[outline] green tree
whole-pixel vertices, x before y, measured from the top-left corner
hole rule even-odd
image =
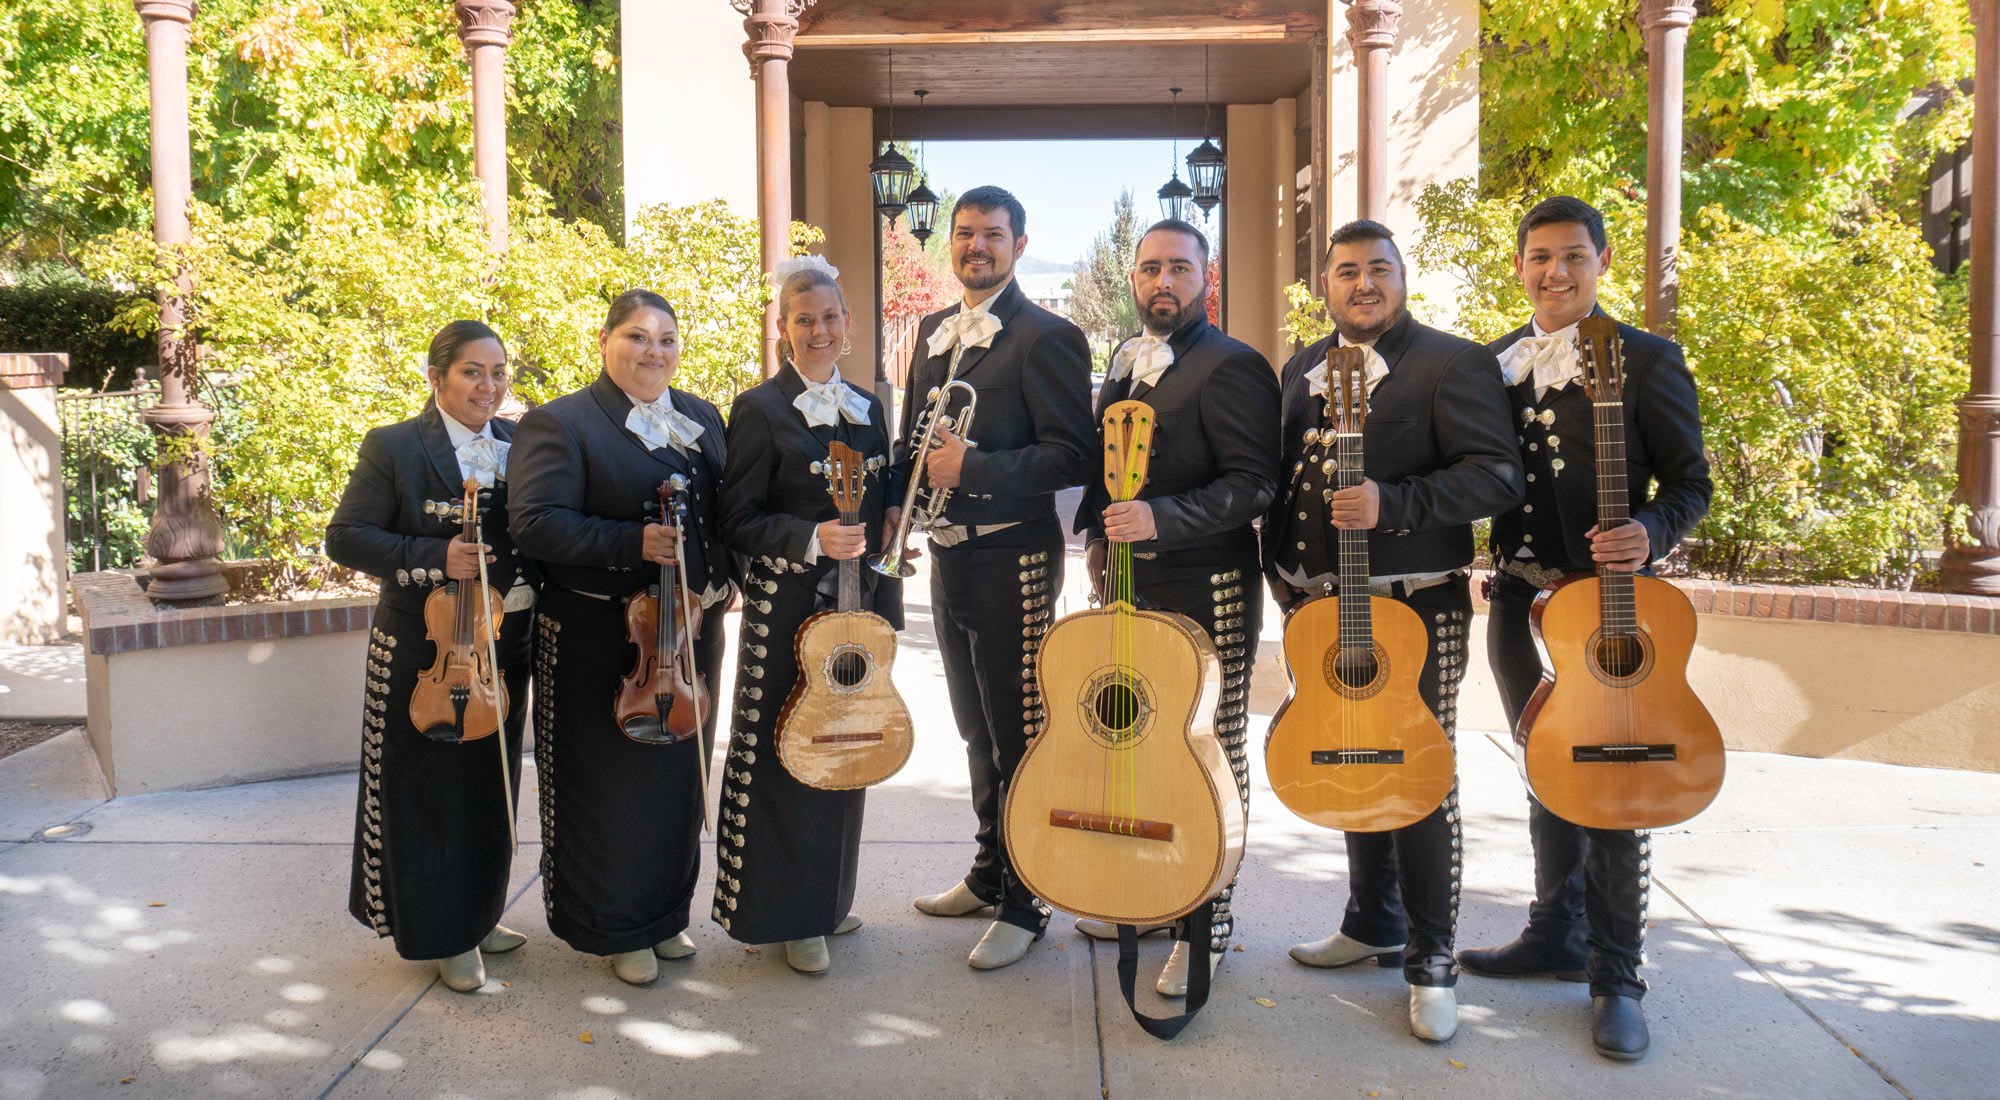
[[[1078,260],[1071,284],[1070,319],[1095,341],[1110,344],[1137,331],[1140,323],[1138,309],[1132,299],[1130,276],[1140,229],[1131,192],[1127,188],[1114,203],[1112,223],[1095,238],[1089,250]]]

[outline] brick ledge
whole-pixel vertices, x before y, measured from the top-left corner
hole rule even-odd
[[[78,574],[72,578],[72,592],[81,619],[87,653],[98,656],[180,646],[344,633],[366,629],[371,624],[376,598],[362,596],[184,609],[156,607],[145,595],[132,572],[108,571]]]
[[[1878,626],[1985,635],[2000,634],[2000,598],[1979,596],[1846,587],[1795,585],[1740,585],[1705,579],[1679,577],[1667,579],[1687,595],[1698,614],[1772,620]]]

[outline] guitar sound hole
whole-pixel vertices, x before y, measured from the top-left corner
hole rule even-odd
[[[1379,672],[1379,665],[1372,649],[1343,649],[1334,660],[1334,671],[1343,686],[1353,690],[1359,690],[1373,683]]]
[[[1140,715],[1140,699],[1131,686],[1119,683],[1112,683],[1101,687],[1095,698],[1094,708],[1098,722],[1103,729],[1115,734],[1127,733],[1137,723]]]
[[[847,649],[834,654],[827,664],[827,674],[835,686],[844,689],[852,689],[858,687],[868,678],[870,666],[867,654],[857,649]]]
[[[1639,638],[1634,635],[1601,636],[1596,647],[1596,657],[1598,665],[1607,675],[1619,679],[1629,678],[1641,671],[1646,661],[1645,649]]]

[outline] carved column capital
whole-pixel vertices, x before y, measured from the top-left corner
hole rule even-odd
[[[196,12],[196,0],[134,0],[135,9],[145,23],[164,20],[184,24],[190,24]]]
[[[1690,26],[1696,15],[1696,0],[1641,0],[1640,21],[1643,32],[1649,37],[1656,31],[1675,29],[1684,29]]]
[[[505,48],[511,44],[511,24],[518,9],[508,0],[455,0],[454,9],[459,21],[459,38],[468,50],[478,46],[495,45]]]
[[[766,61],[790,61],[794,51],[794,39],[799,27],[799,17],[814,0],[730,0],[732,7],[746,16],[744,24],[748,40],[743,48],[754,77],[759,64]]]
[[[1347,37],[1353,49],[1358,53],[1365,49],[1393,47],[1399,31],[1402,9],[1401,0],[1353,0],[1345,14],[1349,25]]]

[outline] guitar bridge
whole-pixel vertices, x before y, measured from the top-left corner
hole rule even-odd
[[[1311,763],[1315,765],[1400,765],[1404,763],[1404,754],[1403,750],[1348,749],[1344,750],[1314,751],[1311,755]]]
[[[827,744],[873,742],[879,742],[883,740],[883,734],[876,732],[864,732],[860,733],[836,734],[815,736],[810,738],[810,744]]]
[[[1051,809],[1049,817],[1050,826],[1169,842],[1173,839],[1174,826],[1170,823],[1131,818],[1122,818],[1071,810]]]
[[[1576,763],[1612,763],[1671,762],[1677,760],[1677,746],[1673,744],[1611,744],[1607,745],[1581,745],[1572,747],[1572,761]]]

